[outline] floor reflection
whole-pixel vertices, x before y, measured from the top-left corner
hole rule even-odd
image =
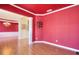
[[[13,55],[17,54],[17,50],[18,42],[17,37],[14,38],[14,37],[9,38],[11,37],[7,38],[4,38],[0,39],[1,40],[0,43],[0,54],[3,55]],[[3,40],[4,40],[4,41],[3,42]]]
[[[4,38],[0,39],[1,41],[0,42],[0,54],[3,55],[28,55],[29,53],[29,47],[27,39],[24,39],[18,40],[18,37],[10,37],[12,38],[8,37],[10,38]],[[3,41],[1,40],[5,40],[6,41]],[[19,46],[19,44],[20,44],[20,45]]]
[[[40,43],[36,43],[31,46],[31,48],[29,48],[28,39],[20,39],[19,41],[18,36],[13,37],[15,36],[12,37],[0,37],[0,55],[30,55],[28,54],[33,55],[75,55],[75,52],[74,52],[67,50],[63,49],[53,46],[45,44]]]

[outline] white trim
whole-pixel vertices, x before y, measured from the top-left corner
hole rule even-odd
[[[10,5],[20,9],[29,13],[37,16],[43,16],[47,15],[60,11],[73,7],[79,5],[79,4],[76,4],[64,7],[51,12],[42,14],[36,14],[23,8],[16,5],[10,4]]]
[[[21,24],[20,20],[22,19],[18,20],[18,34],[19,32],[18,37],[18,41],[17,50],[17,54],[21,53],[20,52],[20,45],[21,47],[20,43],[21,37],[20,39],[21,33]]]
[[[4,21],[2,22],[7,21],[13,23],[17,23],[19,22],[15,20],[11,20],[5,19],[0,18],[0,21]]]
[[[24,17],[24,15],[13,12],[3,9],[0,9],[1,10],[2,10],[9,13],[17,15],[20,17]]]
[[[29,17],[29,46],[32,42],[32,30],[33,26],[32,28],[33,24],[33,18],[31,17]]]
[[[36,14],[23,8],[13,4],[9,4],[12,6],[24,11],[34,15],[36,15]]]
[[[31,47],[32,41],[32,30],[33,22],[33,18],[31,17],[27,17],[29,22],[29,26],[28,24],[29,28],[28,37],[29,35],[28,42],[29,40],[28,44],[29,42],[29,47]],[[21,35],[21,29],[22,31],[21,26],[22,26],[20,21],[21,19],[17,22],[19,23],[18,28],[19,28],[19,32],[18,36],[19,34],[18,39],[18,49],[20,49],[21,43],[20,45]],[[19,55],[19,50],[17,52]],[[29,48],[29,50],[30,50],[30,49]]]
[[[79,50],[77,49],[72,48],[60,45],[52,43],[45,41],[35,41],[31,44],[38,43],[42,43],[47,44],[58,47],[65,49],[76,52],[79,52]]]
[[[13,37],[18,36],[18,32],[0,32],[0,38],[1,38],[4,37],[2,38],[9,37]]]
[[[33,18],[31,17],[29,17],[29,56],[31,53],[31,51],[30,47],[31,49],[32,40],[32,36],[33,30],[32,32],[33,24]]]
[[[64,7],[54,11],[47,13],[40,15],[43,16],[48,15],[56,12],[64,10],[69,8],[74,7],[78,5],[79,5],[79,4],[74,4],[76,5],[72,5]]]

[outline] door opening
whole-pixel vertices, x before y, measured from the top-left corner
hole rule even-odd
[[[19,20],[19,39],[18,43],[19,41],[18,46],[18,50],[19,48],[18,53],[21,54],[29,54],[29,49],[30,45],[32,42],[32,25],[33,21],[32,23],[32,17],[23,17],[23,18]]]

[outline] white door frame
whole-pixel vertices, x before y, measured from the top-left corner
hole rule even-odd
[[[33,18],[31,17],[29,17],[29,45],[32,44],[32,38],[33,34],[32,36],[33,31],[32,33],[33,23]]]
[[[28,17],[29,25],[28,24],[29,28],[29,34],[28,32],[29,36],[29,41],[28,39],[30,45],[32,42],[32,30],[33,26],[32,28],[33,24],[33,18],[32,17]],[[19,29],[19,41],[21,38],[20,39],[21,34],[21,25],[19,20],[19,27],[18,25]]]
[[[31,17],[27,17],[29,22],[29,30],[28,35],[29,33],[28,37],[29,36],[28,42],[29,44],[29,48],[31,46],[32,42],[32,30],[33,26],[32,28],[33,24],[33,18]],[[22,31],[21,26],[22,26],[20,22],[20,20],[23,20],[21,19],[19,20],[18,21],[18,26],[19,30],[18,33],[19,31],[18,36],[19,34],[18,39],[19,39],[18,42],[18,49],[20,49],[21,43],[20,45],[21,35],[21,29]],[[16,52],[19,53],[19,50]]]

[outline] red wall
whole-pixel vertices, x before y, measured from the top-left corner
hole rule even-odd
[[[7,27],[6,27],[2,24],[4,23],[0,21],[0,32],[18,32],[18,24],[16,23],[11,23],[11,26]]]
[[[40,40],[46,41],[50,42],[65,46],[73,48],[79,49],[79,45],[78,47],[79,43],[79,6],[76,6],[74,7],[60,11],[46,16],[42,17],[41,16],[43,23],[43,28],[41,33],[42,35],[41,39],[37,39]],[[58,42],[55,41],[58,40]],[[37,32],[36,34],[38,34]]]
[[[34,28],[35,31],[34,32],[35,36],[34,34],[34,40],[32,41],[38,40],[42,40],[42,29],[39,29],[38,24],[36,24],[40,21],[42,21],[42,18],[37,16],[35,16],[34,21],[35,25],[34,23],[35,27],[34,26],[35,30]]]

